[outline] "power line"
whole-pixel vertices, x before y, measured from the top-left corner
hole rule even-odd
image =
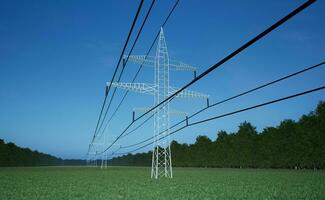
[[[214,120],[228,116],[243,112],[261,107],[271,104],[286,100],[311,93],[325,89],[325,86],[322,86],[320,87],[302,92],[298,93],[288,96],[270,101],[253,106],[238,110],[231,112],[225,114],[219,115],[202,120],[185,125],[174,131],[158,139],[159,140],[160,140],[171,135],[176,133],[185,128],[210,121]],[[154,143],[155,142],[151,142],[149,143],[144,145],[138,148],[128,152],[123,153],[119,153],[119,155],[122,155],[132,153],[148,146]]]
[[[130,29],[126,40],[122,51],[118,62],[113,74],[111,81],[111,82],[112,83],[115,77],[120,64],[122,58],[128,43],[132,32],[136,22],[141,9],[143,4],[144,0],[141,0],[137,10],[136,14],[134,18]],[[111,84],[110,84],[108,88],[106,86],[106,90],[104,100],[101,109],[100,113],[96,126],[94,133],[94,135],[92,139],[91,144],[92,144],[95,138],[95,135],[97,131],[98,127],[98,126],[100,122],[104,107],[105,107],[106,102],[108,93],[109,93],[111,86]],[[92,145],[90,145],[88,151],[89,154],[90,146]]]
[[[209,68],[191,81],[173,94],[171,95],[167,98],[159,103],[137,118],[136,120],[141,118],[158,107],[174,97],[179,94],[179,93],[210,73],[214,70],[219,67],[226,62],[256,42],[272,31],[291,18],[316,1],[314,0],[308,0],[308,1],[277,22],[261,33],[252,39],[236,50],[214,65]]]
[[[149,8],[142,24],[135,39],[130,51],[129,52],[127,58],[123,63],[121,72],[118,78],[117,82],[119,82],[121,78],[127,63],[129,59],[129,57],[132,53],[135,46],[141,33],[144,26],[148,18],[154,4],[156,0],[153,0]],[[115,87],[114,90],[109,102],[108,106],[107,107],[102,121],[96,134],[97,135],[99,131],[102,127],[105,120],[110,107],[113,99],[115,95],[117,89]],[[111,81],[110,86],[112,83]],[[103,132],[102,133],[103,135]]]
[[[124,101],[129,92],[130,91],[126,91],[123,96],[120,102],[109,119],[108,120],[103,129],[102,134],[103,134],[107,127],[110,122],[116,114],[119,109]],[[168,21],[170,17],[174,11],[179,2],[179,0],[177,0],[170,11],[165,20],[162,24],[161,27],[164,27]],[[161,31],[158,31],[153,41],[144,58],[144,60],[147,58],[153,47],[159,35],[159,32]],[[143,66],[143,62],[139,67],[136,73],[131,82],[131,83],[135,83],[134,82],[139,74]],[[150,118],[151,118],[154,116],[152,115]],[[146,121],[148,121],[147,119]]]
[[[154,113],[140,124],[136,127],[122,136],[123,137],[125,137],[130,134],[134,132],[144,125],[146,123],[153,117],[156,112],[154,112]]]
[[[277,79],[248,90],[241,93],[225,99],[214,103],[203,108],[199,110],[193,114],[173,125],[167,129],[160,132],[159,134],[163,134],[162,133],[174,128],[184,122],[201,113],[204,111],[213,107],[229,101],[248,94],[261,89],[279,82],[290,78],[306,72],[321,66],[325,64],[325,62],[321,62],[321,63],[316,64],[303,69],[288,75],[282,77]],[[130,145],[122,147],[123,148],[127,148],[139,145],[150,140],[154,138],[154,136],[152,136],[140,142]],[[136,130],[141,127],[136,127],[136,128],[124,135],[125,136]]]
[[[281,25],[300,12],[316,1],[314,0],[309,0],[303,4],[284,17],[256,36],[252,39],[247,42],[236,50],[209,68],[191,81],[171,95],[170,96],[151,108],[147,111],[131,122],[113,142],[101,153],[105,152],[113,146],[128,129],[133,123],[143,117],[147,114],[163,104],[167,103],[166,102],[171,100],[182,91],[190,86],[210,73],[214,70],[222,65],[253,44]]]

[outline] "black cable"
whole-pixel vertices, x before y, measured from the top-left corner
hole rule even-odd
[[[187,120],[188,120],[204,111],[213,107],[237,98],[253,92],[266,87],[274,84],[292,77],[303,73],[316,68],[325,64],[325,62],[322,62],[317,64],[306,68],[301,70],[277,79],[259,86],[241,93],[228,98],[217,102],[207,106],[199,110],[193,114],[187,117],[187,119],[184,119],[173,125],[167,129],[162,131],[159,133],[158,134],[168,131],[174,128]],[[131,147],[136,146],[150,140],[154,138],[154,136],[151,137],[143,141],[130,145],[122,147],[123,148],[127,148]],[[139,127],[135,128],[138,129]],[[127,134],[123,135],[126,136]]]
[[[108,125],[115,115],[124,101],[129,92],[130,91],[126,91],[123,96],[123,97],[118,105],[109,119],[105,125],[103,130],[102,133],[103,135],[103,133],[106,129]],[[161,27],[164,27],[168,21],[171,15],[174,11],[179,2],[179,0],[177,0],[173,6],[171,10],[165,20],[162,24]],[[160,31],[159,30],[155,37],[151,45],[144,58],[144,61],[147,58],[153,47],[159,35]],[[139,67],[131,83],[134,83],[143,66],[144,62],[139,66]],[[153,117],[148,117],[151,118]],[[146,120],[147,121],[150,119]]]
[[[298,93],[288,96],[270,101],[253,106],[238,110],[224,114],[215,116],[213,117],[202,120],[185,125],[178,129],[156,140],[158,141],[167,137],[178,132],[179,131],[190,126],[192,126],[203,123],[213,120],[236,114],[239,113],[257,108],[264,106],[293,98],[304,95],[314,92],[319,91],[325,89],[325,85],[320,87],[302,92]],[[150,145],[154,143],[153,141],[140,147],[131,151],[123,153],[118,153],[121,155],[128,154],[134,152]]]
[[[226,62],[253,44],[275,29],[288,20],[306,8],[310,5],[316,1],[314,0],[308,0],[308,1],[277,22],[261,33],[249,41],[233,52],[224,58],[214,65],[209,68],[191,81],[173,94],[156,105],[140,116],[136,119],[135,120],[142,118],[144,116],[158,107],[165,103],[169,100],[177,95],[184,90],[214,70],[219,67]]]
[[[151,116],[149,117],[136,127],[130,131],[126,133],[122,136],[121,137],[121,138],[125,137],[130,134],[134,132],[140,128],[141,127],[153,117],[155,113],[151,114],[153,115],[149,115]]]
[[[226,62],[259,40],[278,27],[291,18],[315,2],[315,0],[309,0],[303,4],[284,17],[268,28],[243,45],[233,52],[212,66],[195,78],[180,89],[150,109],[130,123],[124,131],[102,152],[108,151],[107,150],[113,146],[116,141],[120,138],[133,123],[152,111],[163,104],[172,99],[182,91],[190,86],[214,70],[219,67]]]
[[[144,26],[148,18],[154,4],[156,0],[152,0],[152,2],[149,8],[142,24],[135,39],[130,51],[129,52],[127,58],[123,64],[121,72],[118,78],[117,82],[120,82],[120,80],[124,71],[126,65],[129,59],[129,57],[132,53],[135,46],[141,33]],[[102,121],[97,132],[97,134],[102,127],[105,120],[110,107],[113,99],[115,95],[117,89],[115,87],[114,90],[109,102],[108,106],[107,107]],[[112,84],[111,82],[110,85]],[[102,133],[103,134],[104,130]]]
[[[134,132],[140,128],[147,122],[152,118],[153,118],[156,113],[163,108],[165,107],[163,106],[161,107],[155,111],[145,120],[140,124],[133,129],[121,136],[121,138],[125,137],[130,134]]]
[[[112,77],[111,82],[112,83],[115,77],[116,73],[118,69],[125,50],[129,40],[135,24],[137,20],[138,16],[143,4],[144,0],[141,0],[137,10],[136,14],[134,18],[130,29],[126,40],[122,51],[117,65],[114,71],[114,73]],[[97,131],[99,123],[101,119],[102,113],[106,103],[107,97],[108,94],[111,87],[111,83],[110,85],[106,91],[104,99],[100,113],[96,126],[94,133],[94,135],[92,139],[91,144],[92,144],[96,136],[95,135]],[[88,154],[90,149],[90,147],[88,150]]]

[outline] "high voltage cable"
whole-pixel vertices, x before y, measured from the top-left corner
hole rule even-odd
[[[261,33],[243,45],[232,53],[227,56],[214,65],[209,68],[191,81],[180,89],[153,107],[137,118],[136,117],[135,121],[141,118],[147,114],[168,101],[193,84],[210,73],[217,68],[241,52],[272,31],[291,18],[316,1],[314,0],[309,0],[286,16],[277,22]]]
[[[102,134],[103,134],[107,127],[109,123],[115,115],[119,109],[126,97],[129,91],[126,91],[124,94],[124,95],[120,102],[107,122],[103,129]],[[179,2],[179,0],[177,0],[168,15],[164,22],[161,26],[163,28],[169,19],[171,15],[175,9]],[[159,30],[151,45],[144,58],[146,59],[153,47],[159,35]],[[143,62],[139,67],[131,83],[133,83],[137,77],[141,70],[143,66]]]
[[[163,106],[161,107],[156,110],[145,120],[140,124],[133,129],[128,132],[126,132],[123,136],[122,134],[121,138],[124,137],[125,137],[130,134],[134,132],[140,128],[153,117],[154,117],[154,116],[157,112],[163,108],[165,107]]]
[[[259,40],[291,18],[309,6],[317,0],[309,0],[303,4],[290,13],[286,16],[281,19],[261,33],[259,34],[249,41],[227,56],[209,68],[191,81],[171,95],[156,105],[154,106],[144,113],[137,118],[132,121],[122,132],[102,153],[106,152],[109,149],[115,144],[117,140],[119,140],[122,135],[130,128],[132,124],[152,111],[163,104],[172,99],[182,91],[190,86],[210,73],[214,70],[219,67],[250,46]]]
[[[123,96],[120,102],[109,119],[108,120],[104,127],[104,128],[101,134],[103,134],[106,129],[108,125],[115,115],[124,101],[129,92],[130,91],[126,91]],[[177,0],[170,11],[165,20],[162,24],[161,27],[164,27],[168,21],[170,17],[174,11],[179,2],[179,0]],[[159,30],[155,37],[153,41],[144,58],[144,60],[145,60],[151,51],[159,35],[160,31]],[[132,79],[131,83],[134,83],[143,66],[144,61],[142,63],[139,67],[133,79]],[[146,120],[147,121],[150,119]],[[152,118],[151,116],[150,118]]]
[[[199,110],[193,114],[173,125],[167,129],[164,130],[157,134],[160,134],[174,128],[184,122],[199,114],[204,111],[213,107],[229,101],[261,89],[279,82],[295,76],[303,73],[321,66],[325,64],[325,62],[322,62],[317,64],[306,68],[296,72],[282,77],[264,84],[254,88],[241,93],[228,98],[214,103],[203,108]],[[154,136],[151,137],[143,141],[130,145],[122,147],[123,148],[127,148],[131,147],[136,146],[150,140],[154,138]],[[123,136],[125,136],[133,132],[140,127],[139,126],[134,129],[128,133]],[[146,119],[149,120],[149,119],[150,118]]]
[[[127,59],[123,63],[121,72],[118,78],[117,82],[119,82],[121,78],[127,63],[129,59],[129,57],[132,53],[135,46],[140,35],[149,15],[156,0],[153,0],[149,8],[142,24],[140,28],[132,46],[128,54]],[[114,90],[109,102],[109,103],[106,109],[104,116],[96,134],[97,136],[98,134],[98,133],[102,127],[105,120],[110,107],[113,99],[115,95],[117,89],[115,87]],[[111,82],[110,84],[112,84]]]
[[[156,112],[155,112],[151,115],[149,116],[151,117],[149,117],[136,127],[130,131],[124,134],[122,137],[125,137],[130,134],[134,132],[140,128],[141,127],[153,117]]]
[[[225,114],[219,115],[202,120],[198,121],[185,125],[174,131],[169,133],[170,134],[165,135],[158,139],[156,140],[158,141],[167,137],[178,132],[183,129],[188,127],[191,126],[203,123],[221,118],[239,113],[250,110],[265,106],[271,104],[275,103],[289,99],[304,95],[314,92],[319,91],[325,89],[325,86],[322,86],[320,87],[302,92],[298,93],[288,96],[270,101],[253,106],[238,110],[231,112]],[[130,151],[123,153],[119,153],[119,155],[122,155],[132,153],[148,146],[154,143],[155,142],[151,142],[149,143],[144,145],[131,151]]]
[[[149,8],[142,24],[139,30],[135,40],[133,44],[126,60],[125,63],[123,63],[122,69],[117,82],[119,82],[121,78],[124,71],[126,65],[129,59],[130,54],[131,54],[140,35],[145,24],[150,13],[155,2],[155,0],[153,0]],[[106,109],[106,113],[105,111],[104,117],[100,126],[97,132],[97,135],[102,126],[105,120],[109,109],[113,99],[115,95],[116,89],[115,87],[114,90],[107,108]],[[110,85],[112,84],[111,82]]]
[[[104,108],[106,103],[107,97],[108,94],[111,87],[111,85],[115,77],[120,64],[122,58],[124,54],[124,52],[126,48],[132,32],[136,22],[141,9],[143,4],[144,0],[141,0],[137,10],[136,14],[134,18],[130,29],[126,40],[122,51],[117,65],[114,71],[111,81],[111,83],[107,89],[105,93],[104,101],[103,102],[100,113],[96,126],[94,133],[94,135],[92,139],[91,144],[92,144],[95,138],[95,135],[97,131],[99,123],[100,123],[101,118],[103,111]],[[88,154],[91,147],[91,145],[90,145],[88,150]]]
[[[220,61],[211,67],[201,74],[196,78],[191,81],[183,87],[167,98],[153,107],[143,114],[130,123],[114,141],[106,148],[103,152],[107,151],[128,129],[133,123],[141,118],[159,106],[167,101],[172,99],[179,93],[194,83],[202,78],[221,65],[232,58],[245,49],[263,37],[285,22],[289,19],[297,14],[310,5],[316,1],[312,0],[306,2],[302,5],[277,22],[261,33],[230,54]]]

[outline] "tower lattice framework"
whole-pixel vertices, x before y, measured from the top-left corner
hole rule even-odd
[[[151,178],[158,178],[159,176],[163,176],[172,178],[172,168],[171,153],[169,139],[170,138],[165,136],[168,135],[168,131],[170,120],[169,103],[167,102],[158,107],[155,109],[154,122],[154,142],[152,158]],[[163,29],[161,28],[158,42],[155,60],[155,83],[157,90],[154,96],[154,104],[157,105],[158,104],[169,96],[169,59],[167,47],[164,35]],[[162,132],[162,134],[158,134]]]
[[[142,83],[133,83],[113,82],[111,85],[113,87],[127,90],[140,93],[154,95],[154,105],[158,104],[167,98],[178,90],[179,88],[171,87],[169,83],[169,74],[170,70],[181,71],[193,71],[195,75],[196,68],[185,63],[169,59],[168,51],[163,30],[161,27],[155,57],[140,55],[130,55],[128,60],[149,66],[154,66],[154,84]],[[172,161],[171,156],[170,141],[168,136],[169,132],[170,118],[170,108],[168,100],[167,102],[161,105],[154,110],[154,140],[152,158],[151,178],[155,178],[156,179],[162,177],[173,178],[172,167]],[[179,98],[203,98],[207,99],[208,95],[188,90],[183,90],[175,96]],[[110,86],[110,81],[106,84]],[[123,57],[126,59],[127,55]]]

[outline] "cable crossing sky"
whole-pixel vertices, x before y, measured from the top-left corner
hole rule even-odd
[[[241,93],[220,101],[210,104],[209,100],[207,95],[202,94],[187,90],[188,87],[201,80],[207,75],[215,70],[270,33],[315,2],[315,0],[311,0],[307,1],[278,21],[273,24],[244,44],[197,76],[195,68],[181,62],[169,59],[167,48],[163,32],[163,28],[180,1],[176,1],[162,25],[160,30],[154,39],[149,49],[145,55],[132,55],[133,50],[156,0],[153,0],[151,3],[136,37],[128,54],[124,56],[124,53],[141,9],[143,1],[140,2],[126,41],[114,72],[111,81],[107,83],[104,101],[100,113],[92,140],[89,146],[88,153],[90,152],[92,145],[97,137],[101,138],[113,118],[118,111],[127,96],[129,91],[151,94],[155,96],[155,102],[153,106],[145,110],[145,112],[136,118],[133,110],[133,119],[111,143],[101,150],[94,153],[95,156],[107,154],[112,147],[117,145],[119,140],[133,133],[147,123],[150,119],[154,118],[154,136],[133,144],[121,146],[112,152],[110,156],[132,153],[153,144],[153,152],[151,178],[168,177],[172,178],[172,169],[169,136],[174,134],[188,127],[204,123],[221,118],[290,99],[315,92],[325,89],[325,86],[323,86],[259,104],[223,114],[190,123],[188,120],[213,107],[256,91],[279,82],[306,72],[324,65],[324,61],[291,74],[282,77]],[[207,105],[203,108],[188,116],[171,126],[169,126],[169,117],[170,113],[169,104],[175,97],[186,97],[189,96],[206,98]],[[194,72],[194,78],[179,89],[174,88],[169,86],[169,67],[179,70],[186,70]],[[144,65],[151,65],[155,67],[155,84],[134,83]],[[129,60],[138,63],[140,65],[131,83],[121,83],[120,81],[126,66]],[[127,90],[108,120],[105,122],[107,116],[116,92],[117,87],[118,88]],[[149,55],[153,47],[158,39],[156,57],[150,57]],[[150,113],[150,116],[137,126],[131,130],[129,130],[135,123]],[[145,144],[127,152],[121,153],[117,153],[119,150],[134,147],[142,144]],[[114,89],[108,104],[105,109],[107,97],[112,86]],[[120,64],[123,59],[122,68],[116,82],[114,82]],[[186,124],[171,132],[171,130],[182,124]]]
[[[111,116],[107,121],[101,134],[102,135],[105,131],[110,122],[113,118],[117,112],[127,96],[129,92],[130,91],[126,90],[121,100],[116,108],[113,112]],[[179,0],[177,0],[174,4],[172,8],[164,21],[161,26],[162,27],[164,27],[170,18],[170,17],[174,11],[179,2]],[[144,59],[148,59],[147,58],[151,51],[154,45],[157,40],[160,31],[158,31],[153,41],[144,58]],[[145,63],[141,63],[136,73],[131,82],[131,83],[135,83],[134,82],[138,76],[144,64]],[[127,57],[127,61],[132,52],[131,51],[128,55],[123,57]]]
[[[167,137],[176,133],[188,127],[196,125],[221,118],[232,115],[237,114],[243,112],[261,107],[272,104],[280,102],[286,100],[294,98],[318,91],[323,90],[325,89],[325,86],[321,86],[321,87],[316,88],[298,93],[292,95],[277,99],[266,102],[249,107],[248,107],[238,110],[224,114],[215,116],[213,117],[187,124],[174,131],[171,132],[167,135],[162,137],[161,139],[164,139],[164,137]],[[131,151],[116,154],[116,150],[112,155],[123,155],[127,154],[132,153],[148,146],[154,143],[152,142],[149,143],[144,145]]]
[[[300,12],[316,1],[312,0],[311,0],[306,2],[281,19],[256,36],[224,58],[209,68],[191,81],[173,94],[156,105],[138,117],[134,119],[108,147],[102,152],[100,153],[103,153],[110,149],[121,137],[133,124],[133,123],[137,121],[158,107],[159,107],[164,104],[168,101],[171,100],[182,91],[184,90],[210,73],[222,65],[253,44],[274,30]]]
[[[225,103],[229,101],[254,92],[266,87],[285,80],[304,73],[321,66],[324,66],[325,62],[322,62],[315,65],[305,68],[301,70],[269,82],[248,90],[241,93],[225,99],[214,103],[210,105],[210,104],[191,115],[169,127],[169,129],[172,129],[185,122],[188,123],[188,120],[201,113],[215,106]],[[140,142],[133,144],[125,146],[122,146],[121,149],[133,147],[146,142],[149,141],[155,137],[153,136],[150,137]],[[163,130],[163,131],[158,134],[160,134],[167,130]],[[146,121],[151,118],[151,116],[146,120]],[[139,124],[143,126],[143,123]],[[140,128],[138,125],[137,129]],[[132,133],[130,131],[128,134]],[[123,135],[126,136],[127,134]]]
[[[126,40],[118,62],[113,74],[111,81],[112,83],[116,75],[117,71],[119,67],[124,54],[125,50],[127,46],[131,35],[133,31],[133,29],[135,25],[140,12],[143,4],[145,0],[141,0],[134,18],[130,29]],[[104,99],[99,116],[94,133],[91,143],[90,142],[87,154],[89,154],[90,149],[96,137],[99,123],[100,123],[103,111],[104,108],[106,103],[107,97],[111,87],[111,85],[107,87],[106,88],[105,95]],[[148,12],[150,13],[151,9],[151,7]],[[139,32],[140,35],[142,28]]]

